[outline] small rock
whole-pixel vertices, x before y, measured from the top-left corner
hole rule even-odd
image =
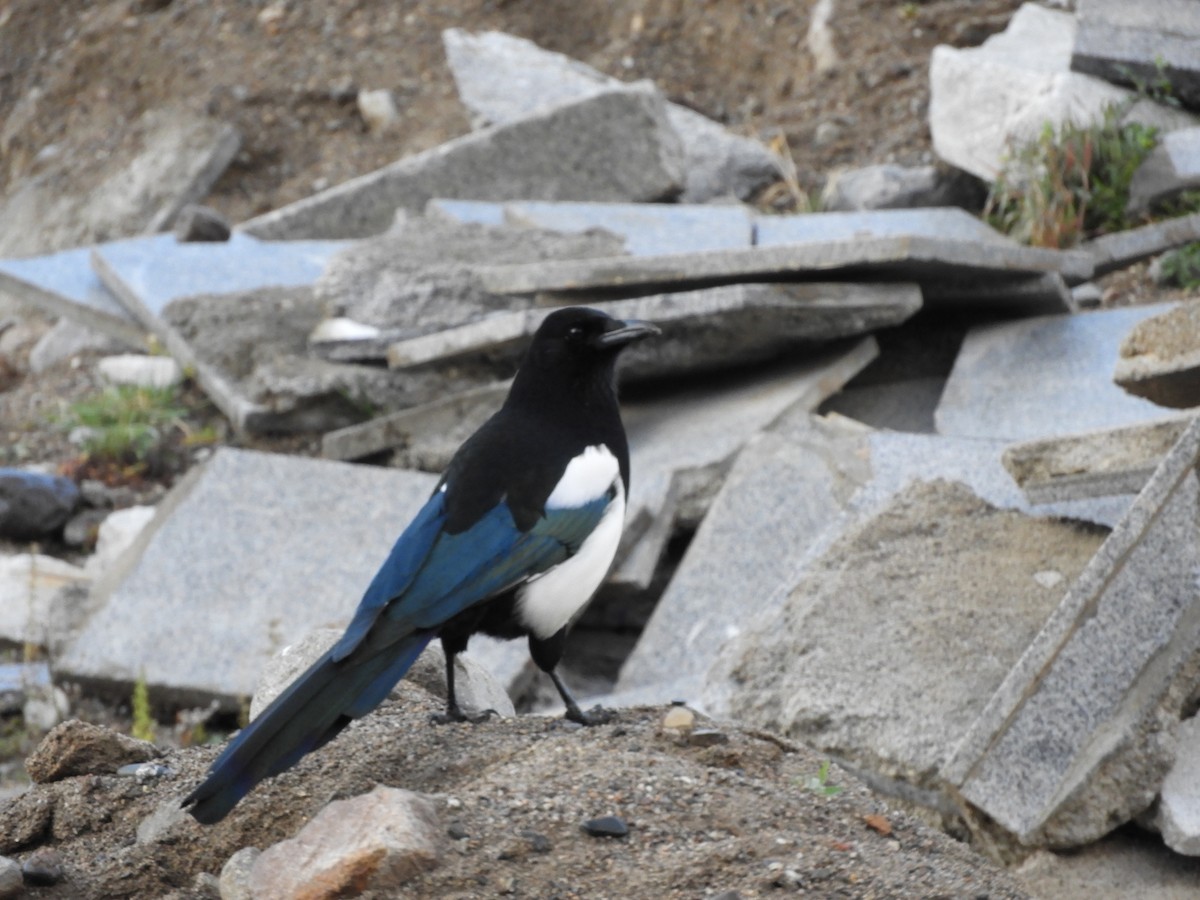
[[[184,207],[177,216],[173,228],[173,232],[178,242],[221,242],[228,241],[232,232],[231,226],[227,219],[215,210],[201,205],[191,204]]]
[[[688,739],[688,743],[693,746],[702,747],[707,747],[727,743],[729,739],[727,734],[717,729],[706,728],[708,729],[698,729],[692,732]]]
[[[72,517],[65,525],[63,531],[63,541],[69,546],[79,548],[89,549],[95,546],[98,536],[99,527],[109,514],[107,510],[93,508],[84,510]]]
[[[400,117],[392,93],[385,89],[359,91],[357,97],[357,103],[360,114],[367,125],[369,130],[373,132],[382,132],[398,122]]]
[[[97,364],[97,371],[110,384],[148,388],[163,389],[177,385],[183,381],[183,372],[179,365],[173,358],[165,356],[150,356],[139,354],[121,354],[102,358]]]
[[[469,837],[469,832],[461,822],[452,822],[447,828],[447,835],[453,840],[463,840]]]
[[[80,497],[78,489],[73,482],[64,477],[12,468],[0,468],[0,536],[21,540],[35,539],[51,534],[62,527],[78,505]]]
[[[695,715],[693,711],[685,707],[679,706],[674,706],[667,713],[663,720],[662,727],[667,730],[673,730],[690,732],[695,724]]]
[[[99,726],[71,719],[53,728],[26,759],[25,765],[30,778],[36,783],[42,784],[77,775],[90,774],[111,774],[123,765],[134,762],[144,762],[162,755],[154,745]]]
[[[135,506],[113,512],[99,525],[95,551],[85,564],[85,571],[94,575],[99,575],[112,565],[134,542],[138,536],[155,515],[155,506]]]
[[[146,762],[148,763],[133,763],[122,766],[116,771],[116,775],[122,777],[133,777],[142,785],[158,779],[173,776],[175,772],[171,768],[160,763]]]
[[[29,354],[29,371],[34,374],[39,374],[61,362],[73,358],[86,351],[98,351],[102,353],[114,353],[126,348],[124,342],[106,334],[64,317],[46,332],[36,343]]]
[[[219,880],[221,900],[253,900],[250,885],[251,870],[262,852],[256,847],[244,847],[233,854],[222,868]]]
[[[193,884],[193,891],[202,896],[210,898],[213,900],[221,900],[220,885],[219,879],[210,873],[202,872],[196,874]]]
[[[7,857],[0,856],[0,900],[5,900],[19,896],[23,889],[23,880],[22,869],[19,863]]]
[[[44,685],[34,689],[29,689],[22,709],[22,717],[27,728],[39,732],[48,732],[60,724],[70,714],[70,700],[62,689],[52,685]]]
[[[45,847],[34,851],[24,862],[21,867],[25,883],[37,887],[43,887],[52,886],[61,882],[64,876],[63,860],[60,854],[52,848]]]
[[[585,821],[580,827],[588,834],[595,837],[609,837],[618,838],[627,836],[629,829],[624,820],[616,816],[605,816]]]

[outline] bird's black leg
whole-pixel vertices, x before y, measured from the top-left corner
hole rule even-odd
[[[529,638],[530,653],[536,665],[550,677],[566,707],[565,719],[587,726],[603,724],[612,719],[613,714],[597,705],[586,713],[581,710],[577,702],[556,670],[557,665],[563,654],[567,632],[564,628],[548,639],[538,639],[531,634]]]
[[[436,724],[447,724],[453,722],[466,722],[478,724],[487,720],[497,714],[495,710],[489,709],[475,715],[469,715],[461,709],[457,700],[455,682],[455,658],[465,647],[466,641],[449,641],[443,636],[443,648],[445,655],[447,693],[445,714],[434,714],[430,719]]]

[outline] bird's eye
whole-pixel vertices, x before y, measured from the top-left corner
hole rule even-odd
[[[567,338],[574,340],[578,340],[582,338],[583,334],[583,328],[577,325],[570,328],[567,333]]]

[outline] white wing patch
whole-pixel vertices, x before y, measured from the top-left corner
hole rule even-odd
[[[517,614],[522,623],[539,639],[548,639],[569,623],[586,605],[600,585],[612,564],[621,537],[625,508],[625,496],[616,461],[606,447],[591,447],[572,462],[551,497],[552,502],[559,493],[576,501],[569,505],[560,496],[558,507],[581,504],[602,495],[612,488],[616,493],[594,530],[583,542],[575,555],[527,582],[517,594]],[[612,461],[607,480],[601,486],[599,473],[605,470],[601,462]]]
[[[546,509],[578,508],[604,495],[618,478],[619,466],[617,459],[604,444],[587,447],[584,452],[571,460],[558,483],[546,502]]]

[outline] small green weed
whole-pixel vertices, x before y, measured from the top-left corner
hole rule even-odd
[[[1162,258],[1161,269],[1163,283],[1190,289],[1200,288],[1200,242],[1195,242],[1187,245],[1167,254]]]
[[[131,733],[134,738],[150,742],[155,740],[157,731],[156,724],[151,708],[148,685],[143,671],[134,684],[131,703],[132,716]]]
[[[181,425],[187,411],[179,400],[177,389],[113,386],[70,406],[67,415],[67,427],[84,426],[89,431],[83,446],[90,458],[127,465],[144,462],[171,429]]]
[[[828,783],[831,766],[831,760],[825,760],[821,764],[816,775],[810,776],[802,783],[805,789],[827,797],[834,796],[843,791],[843,787]]]

